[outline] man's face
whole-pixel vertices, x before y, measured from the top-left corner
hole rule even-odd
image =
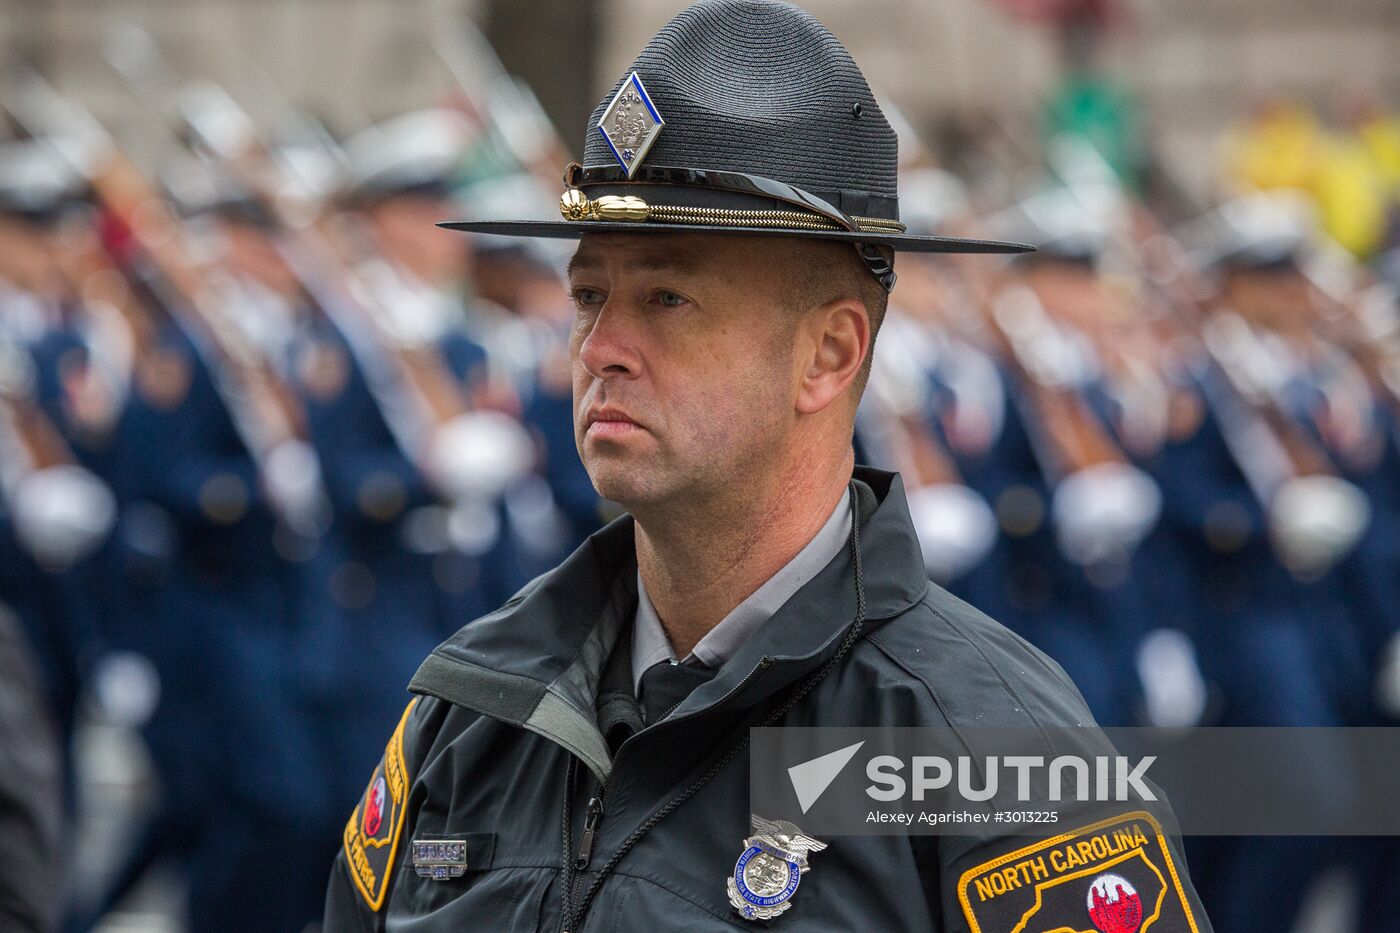
[[[1101,328],[1110,316],[1106,293],[1102,281],[1093,268],[1085,264],[1049,261],[1036,263],[1030,266],[1026,273],[1027,284],[1034,290],[1048,314],[1056,320],[1069,324],[1085,333],[1092,333]]]
[[[448,287],[462,281],[469,272],[471,264],[471,246],[469,237],[436,227],[436,223],[453,217],[455,210],[447,199],[415,194],[402,194],[385,199],[371,208],[370,216],[382,244],[392,257],[401,262],[428,284]]]
[[[284,296],[295,296],[299,290],[298,280],[277,249],[268,233],[248,223],[237,221],[224,221],[219,227],[225,238],[226,250],[225,259],[231,269]]]
[[[598,493],[631,509],[716,490],[777,459],[795,420],[794,315],[782,302],[779,263],[792,260],[795,251],[777,241],[751,237],[689,234],[644,236],[590,233],[584,235],[570,267],[569,288],[576,307],[571,337],[576,445]]]
[[[47,291],[56,285],[55,251],[46,232],[24,220],[0,214],[0,278],[21,289],[38,293]]]
[[[1226,306],[1257,326],[1284,332],[1293,332],[1311,319],[1314,298],[1310,281],[1302,271],[1293,266],[1280,266],[1275,268],[1256,270],[1235,270],[1227,274],[1222,291],[1223,300]]]

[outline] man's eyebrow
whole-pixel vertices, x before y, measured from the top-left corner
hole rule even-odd
[[[576,252],[570,259],[567,265],[566,274],[568,278],[573,278],[577,272],[586,270],[593,271],[601,268],[602,262],[594,255]]]
[[[642,254],[629,262],[630,267],[643,271],[668,271],[692,273],[702,268],[703,264],[699,257],[687,250],[670,249],[659,251]]]
[[[694,273],[700,270],[703,266],[701,259],[689,250],[668,249],[644,252],[626,261],[628,267],[635,270],[647,272],[667,271],[671,272]],[[581,253],[575,253],[567,265],[567,275],[572,278],[578,272],[600,270],[604,264],[601,258],[593,253]]]

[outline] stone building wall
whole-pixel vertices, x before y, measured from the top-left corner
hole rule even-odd
[[[180,72],[209,74],[222,81],[255,112],[271,109],[264,83],[270,79],[291,98],[345,129],[398,110],[433,102],[451,86],[447,71],[432,52],[431,37],[465,15],[490,26],[492,4],[508,4],[506,59],[536,85],[571,140],[585,119],[577,101],[597,99],[622,71],[645,39],[678,8],[681,0],[594,0],[596,47],[588,57],[592,93],[580,98],[577,69],[560,69],[554,55],[530,55],[531,43],[520,33],[536,9],[545,48],[559,49],[587,39],[574,23],[561,23],[554,0],[15,0],[0,0],[0,50],[36,61],[62,89],[74,93],[107,118],[134,126],[149,126],[102,59],[101,44],[113,23],[135,21],[163,42]],[[1245,101],[1262,92],[1286,92],[1322,106],[1352,84],[1376,88],[1393,107],[1400,99],[1400,3],[1390,0],[1129,0],[1130,19],[1105,50],[1105,63],[1139,93],[1164,153],[1187,175],[1204,175],[1212,142]],[[896,102],[918,127],[929,128],[950,114],[990,105],[1024,128],[1040,97],[1052,86],[1059,68],[1056,40],[1044,28],[1010,18],[993,0],[805,0],[805,4],[850,46],[879,92]]]

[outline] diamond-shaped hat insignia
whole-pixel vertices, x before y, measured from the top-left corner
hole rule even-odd
[[[608,144],[614,156],[631,179],[665,124],[646,91],[638,74],[632,72],[607,107],[598,125],[598,129]]]

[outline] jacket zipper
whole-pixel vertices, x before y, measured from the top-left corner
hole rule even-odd
[[[581,880],[579,873],[587,869],[591,861],[594,843],[599,825],[605,813],[604,802],[619,760],[627,745],[633,741],[635,734],[623,742],[613,760],[613,766],[595,794],[588,801],[583,829],[578,848],[572,860],[573,872],[569,882],[571,888],[577,889]],[[728,692],[711,703],[673,719],[668,718],[656,724],[653,728],[680,722],[707,712],[727,702],[747,687],[760,674],[773,664],[773,658],[763,655],[752,670]],[[577,917],[565,916],[560,927],[561,933],[570,933],[581,925],[586,914],[586,907]],[[570,892],[570,900],[574,900],[576,890]]]
[[[588,801],[587,810],[578,852],[574,860],[574,867],[576,871],[585,870],[590,862],[597,825],[603,814],[603,809],[600,789],[599,795],[594,796]]]

